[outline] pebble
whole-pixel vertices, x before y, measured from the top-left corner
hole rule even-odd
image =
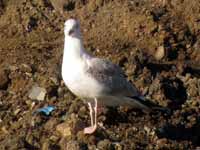
[[[111,143],[108,139],[104,139],[104,140],[98,142],[97,147],[99,150],[107,150],[108,149],[109,150],[113,148],[111,147],[113,147]]]
[[[58,125],[57,124],[56,131],[59,133],[64,137],[69,137],[73,135],[76,135],[78,132],[83,130],[84,126],[83,122],[79,119],[78,118],[75,114],[70,114],[72,115],[68,116],[67,120],[65,122]]]
[[[59,145],[60,145],[62,150],[81,150],[81,148],[78,142],[74,140],[70,140],[68,141],[64,138],[62,138],[59,143]]]
[[[147,133],[148,135],[150,133],[151,129],[149,127],[145,126],[144,125],[144,129]]]
[[[30,73],[32,72],[32,69],[29,65],[25,64],[21,64],[20,68],[23,72]]]
[[[45,98],[46,93],[46,89],[44,88],[42,88],[38,86],[33,86],[29,93],[29,96],[28,97],[33,100],[43,101]]]
[[[64,91],[62,87],[58,87],[57,92],[58,96],[60,97],[64,95]]]
[[[35,102],[30,100],[26,100],[25,102],[29,107],[31,110],[34,108],[35,104]]]
[[[194,97],[198,96],[199,92],[198,85],[197,86],[198,81],[195,77],[194,79],[189,79],[187,85],[188,83],[188,88],[187,92],[188,96],[193,97]]]
[[[25,75],[29,77],[32,77],[32,73],[25,72]]]
[[[164,144],[167,144],[167,139],[165,138],[161,138],[163,139],[158,139],[157,141],[157,145],[162,146],[164,146]]]
[[[14,112],[14,115],[16,115],[22,110],[18,108],[18,110],[17,108]]]
[[[57,78],[55,77],[50,77],[50,79],[55,85],[59,85],[59,82]]]
[[[49,148],[49,143],[50,142],[46,141],[42,144],[42,148],[40,149],[44,150],[48,150]]]
[[[114,144],[113,142],[114,148],[114,149],[118,150],[122,150],[123,148],[121,144],[117,142],[115,142]]]
[[[67,141],[67,145],[66,149],[69,150],[80,150],[80,147],[78,142],[76,141],[72,141],[72,140],[68,142]]]
[[[87,110],[85,106],[83,106],[79,109],[78,114],[79,116],[83,118],[86,116],[87,112]]]
[[[66,5],[66,1],[64,0],[50,0],[51,3],[54,9],[62,14],[64,13],[64,8],[63,10],[65,3]]]
[[[9,133],[5,126],[1,127],[0,132],[1,130],[4,134],[8,134]]]
[[[9,68],[9,70],[13,72],[17,70],[19,68],[17,66],[11,65],[7,68]]]
[[[62,79],[60,82],[61,87],[65,87],[65,83]]]
[[[58,141],[59,139],[60,138],[54,135],[52,135],[52,137],[51,135],[49,139],[54,142]]]
[[[164,46],[159,46],[156,51],[154,55],[155,59],[157,60],[161,60],[165,55],[165,51]]]
[[[64,122],[66,123],[62,123],[58,125],[57,124],[56,131],[62,135],[64,137],[68,137],[72,135],[71,127],[70,127],[68,122]]]

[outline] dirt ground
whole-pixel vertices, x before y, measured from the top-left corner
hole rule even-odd
[[[79,0],[0,0],[0,150],[7,150],[58,150],[62,149],[71,150],[121,150],[144,149],[200,149],[200,0],[194,0]],[[87,106],[80,100],[70,93],[63,83],[60,74],[64,40],[63,27],[64,21],[72,17],[77,18],[80,22],[86,49],[97,56],[109,59],[121,66],[129,78],[141,92],[155,103],[171,109],[171,113],[154,112],[147,114],[139,110],[123,108],[109,108],[99,116],[100,126],[94,135],[84,135],[82,129],[90,124]],[[33,100],[28,97],[31,87],[36,84],[46,89],[47,93],[44,101]],[[48,116],[41,114],[33,114],[37,109],[51,104],[57,108]],[[65,130],[61,131],[63,126]]]

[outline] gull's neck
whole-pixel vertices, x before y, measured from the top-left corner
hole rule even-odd
[[[78,38],[75,38],[67,36],[65,37],[64,48],[64,57],[70,59],[68,58],[73,59],[81,59],[82,56],[84,52],[83,43],[82,45],[82,40]]]
[[[81,38],[77,38],[68,36],[65,36],[64,49],[63,61],[72,61],[76,60],[76,61],[80,60],[80,61],[86,58],[88,58],[91,56],[85,51],[82,40]]]
[[[87,69],[88,65],[88,61],[91,57],[85,50],[83,46],[82,39],[80,38],[75,38],[66,36],[65,38],[64,47],[64,51],[62,65],[62,75],[64,78],[65,82],[70,82],[71,78],[75,78],[73,77],[77,75],[77,72],[81,72],[86,67]]]

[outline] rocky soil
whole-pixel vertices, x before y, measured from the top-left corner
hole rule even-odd
[[[200,149],[200,1],[194,0],[90,0],[0,0],[0,150],[40,150],[93,150],[97,149],[102,150],[161,149]],[[128,77],[144,95],[156,103],[172,110],[170,114],[159,112],[154,112],[147,114],[141,111],[128,108],[109,108],[98,117],[100,124],[96,133],[92,135],[84,135],[82,129],[90,124],[87,106],[66,88],[60,76],[63,48],[63,27],[64,21],[73,17],[80,21],[84,39],[84,44],[88,51],[99,57],[107,58],[120,65],[126,73]],[[51,105],[56,108],[48,116],[43,113],[34,113],[40,108]]]

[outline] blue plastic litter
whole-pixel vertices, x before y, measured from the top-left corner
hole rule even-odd
[[[53,106],[45,106],[47,107],[40,108],[35,111],[35,113],[42,113],[48,116],[49,114],[50,116],[50,114],[54,109],[55,111],[55,107]]]

